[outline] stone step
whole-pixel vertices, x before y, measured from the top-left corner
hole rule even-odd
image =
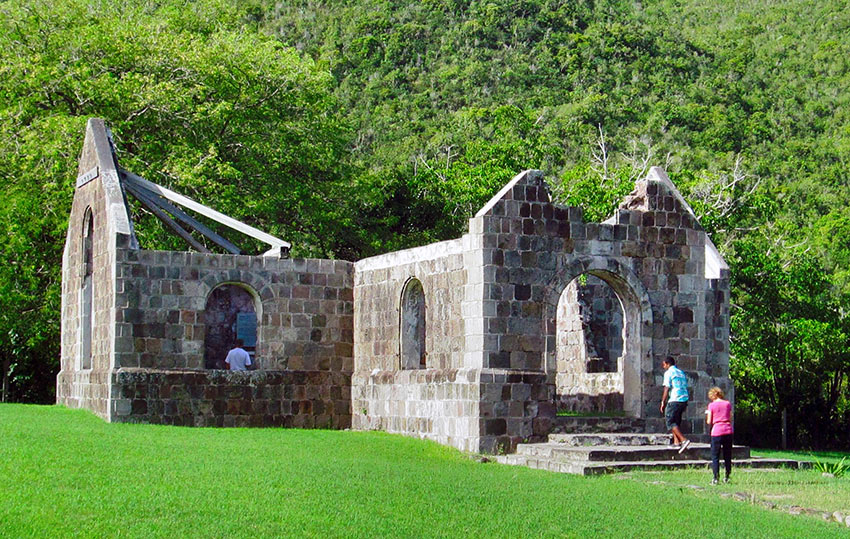
[[[710,444],[692,443],[684,453],[680,454],[677,449],[666,446],[626,446],[616,445],[572,446],[556,442],[518,444],[516,454],[526,456],[547,459],[562,462],[571,462],[580,461],[584,462],[639,461],[672,461],[677,460],[710,459]],[[733,459],[745,459],[750,457],[749,447],[743,446],[733,446]]]
[[[699,468],[707,468],[711,465],[709,460],[699,459],[660,461],[629,461],[595,462],[579,461],[565,462],[525,455],[512,454],[496,457],[497,462],[504,464],[524,466],[534,469],[538,469],[556,472],[583,475],[595,475],[639,470],[646,471],[656,471],[680,469],[692,467]],[[758,468],[776,468],[780,467],[799,468],[809,464],[787,459],[778,459],[753,457],[745,459],[733,459],[732,463],[733,467]]]
[[[577,461],[573,462],[561,462],[548,459],[516,454],[495,456],[496,461],[503,464],[519,466],[524,466],[533,469],[538,469],[555,472],[585,475],[584,472],[585,463]]]
[[[645,433],[645,420],[637,418],[614,416],[557,416],[552,418],[549,432],[553,434],[570,433]]]
[[[671,444],[672,438],[670,434],[619,433],[607,433],[562,434],[550,434],[547,441],[551,442],[558,443],[570,446],[596,446],[603,445],[632,446],[651,446],[662,445],[666,446]]]

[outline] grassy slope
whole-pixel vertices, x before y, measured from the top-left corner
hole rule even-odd
[[[643,482],[663,481],[672,485],[686,487],[690,485],[703,486],[706,490],[697,494],[701,496],[715,497],[720,493],[741,493],[782,506],[796,506],[830,513],[838,511],[846,515],[850,510],[850,477],[823,477],[820,471],[812,470],[747,470],[733,469],[730,483],[710,486],[711,471],[705,469],[655,473],[638,473],[630,474],[636,479]],[[780,457],[789,458],[787,452]]]
[[[246,536],[250,535],[467,536],[521,535],[526,536],[640,536],[672,529],[685,536],[708,532],[718,536],[785,537],[837,536],[842,531],[836,525],[770,512],[724,499],[701,499],[685,490],[672,494],[670,489],[606,477],[589,479],[491,464],[479,464],[457,452],[432,443],[378,433],[265,429],[198,429],[155,426],[107,424],[86,412],[59,408],[0,404],[0,500],[0,535],[19,536],[117,536]]]
[[[778,458],[791,458],[805,461],[831,463],[837,463],[846,458],[850,459],[850,453],[839,451],[794,451],[792,450],[786,451],[770,449],[754,449],[753,454],[761,457]]]

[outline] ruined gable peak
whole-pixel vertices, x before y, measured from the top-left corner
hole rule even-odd
[[[624,199],[619,208],[625,210],[634,210],[646,212],[677,212],[681,214],[688,214],[692,217],[696,230],[703,230],[693,210],[667,175],[664,169],[660,167],[652,167],[645,178],[637,182],[634,191]],[[709,236],[705,233],[705,263],[704,274],[706,278],[715,279],[721,277],[724,271],[728,273],[728,266]]]
[[[543,171],[530,169],[518,174],[509,182],[495,195],[476,213],[475,217],[481,217],[493,213],[494,208],[498,203],[509,200],[518,201],[541,202],[551,202],[551,197],[548,187],[543,179]]]
[[[75,199],[82,193],[93,190],[97,193],[94,197],[104,197],[103,207],[105,211],[104,215],[99,217],[101,223],[105,223],[106,228],[112,236],[120,235],[127,236],[130,247],[139,248],[135,236],[126,197],[118,173],[118,165],[113,149],[111,134],[102,119],[90,118],[87,123],[85,137],[79,161],[75,190]],[[81,203],[80,212],[91,202],[91,196],[83,197],[86,203]]]
[[[637,181],[634,189],[620,204],[619,209],[645,211],[671,211],[690,214],[696,220],[693,210],[667,175],[662,167],[651,167],[646,177]]]

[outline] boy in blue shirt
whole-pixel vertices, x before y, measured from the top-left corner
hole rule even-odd
[[[675,359],[669,356],[661,363],[665,371],[663,381],[664,389],[660,409],[665,416],[667,426],[672,432],[674,445],[679,446],[679,453],[683,453],[691,443],[684,437],[680,429],[681,420],[688,403],[687,377],[684,372],[675,366]]]

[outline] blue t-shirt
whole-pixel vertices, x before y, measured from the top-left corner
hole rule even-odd
[[[675,366],[671,366],[664,372],[663,386],[670,388],[669,395],[669,402],[688,402],[689,398],[687,389],[688,385],[687,381],[687,377],[684,372]]]

